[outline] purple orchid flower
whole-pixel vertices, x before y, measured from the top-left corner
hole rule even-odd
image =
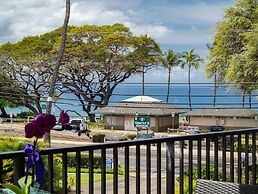
[[[50,131],[56,124],[56,118],[54,115],[50,114],[38,114],[32,122],[28,123],[25,127],[25,137],[28,138],[36,137],[37,138],[34,142],[34,145],[28,144],[25,146],[24,151],[25,154],[28,158],[26,166],[26,172],[25,185],[27,182],[29,170],[31,167],[35,165],[36,169],[36,178],[37,182],[41,185],[43,181],[44,171],[44,165],[38,150],[36,150],[37,139],[43,137],[45,133],[50,132]]]
[[[41,185],[43,181],[44,171],[44,165],[41,158],[39,153],[32,144],[27,144],[24,149],[24,152],[27,157],[28,155],[28,158],[26,168],[26,173],[25,184],[27,184],[29,170],[34,164],[36,167],[36,176],[37,182]]]
[[[25,127],[25,136],[26,138],[30,138],[34,137],[34,136],[38,138],[42,138],[47,131],[49,133],[52,128],[56,125],[56,118],[54,115],[50,114],[40,114],[36,116],[36,117],[32,122],[28,123]]]
[[[69,117],[68,113],[63,110],[62,110],[60,114],[59,121],[60,124],[65,125],[63,124],[68,124],[69,122]]]

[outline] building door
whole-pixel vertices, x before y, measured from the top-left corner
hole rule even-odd
[[[134,117],[132,116],[124,116],[124,129],[127,130],[136,130],[134,126]]]

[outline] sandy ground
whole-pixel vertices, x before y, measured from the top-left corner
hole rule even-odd
[[[72,131],[56,131],[52,130],[51,133],[51,140],[56,143],[57,142],[60,140],[60,143],[65,140],[65,141],[78,142],[82,142],[80,143],[86,142],[90,142],[90,140],[86,135],[78,136],[77,133],[76,133]],[[24,124],[12,124],[14,125],[8,124],[0,124],[0,134],[1,136],[5,135],[12,136],[20,138],[25,138],[24,135]]]

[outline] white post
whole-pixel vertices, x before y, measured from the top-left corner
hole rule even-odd
[[[11,123],[11,132],[13,128],[13,113],[11,111],[10,115]]]
[[[175,112],[173,112],[171,113],[172,119],[172,129],[174,129],[174,124]]]
[[[236,125],[236,116],[233,116],[233,121],[234,125],[233,123],[235,129]]]

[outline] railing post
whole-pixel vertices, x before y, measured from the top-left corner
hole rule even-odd
[[[167,142],[166,160],[166,193],[169,194],[174,194],[175,188],[175,182],[174,178],[175,172],[175,153],[174,142]]]
[[[14,184],[17,185],[18,185],[18,183],[19,179],[23,177],[25,174],[25,170],[24,172],[25,166],[25,158],[23,157],[19,157],[21,158],[15,158],[14,161]]]
[[[0,183],[4,182],[3,181],[3,161],[4,160],[0,159]]]
[[[252,184],[255,185],[256,183],[256,175],[257,177],[256,168],[256,134],[254,131],[252,134]]]

